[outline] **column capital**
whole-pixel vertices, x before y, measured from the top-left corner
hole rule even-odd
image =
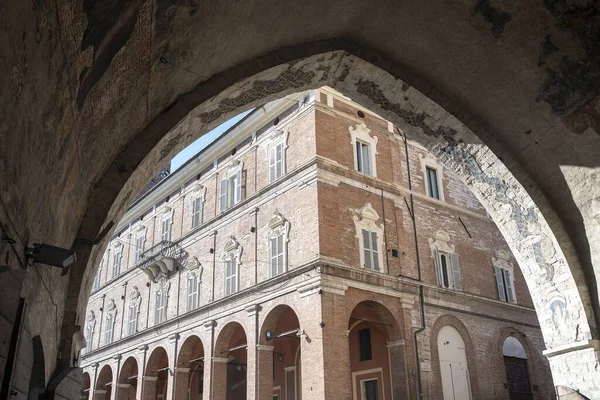
[[[405,346],[406,345],[406,341],[402,339],[400,340],[395,341],[391,342],[388,342],[387,347],[389,348],[401,346]]]
[[[222,357],[213,357],[213,362],[218,363],[225,363],[225,365],[228,361],[228,358]]]
[[[190,368],[186,367],[179,367],[179,366],[175,368],[176,373],[182,372],[180,373],[188,373],[190,370]]]
[[[118,361],[119,360],[122,358],[121,354],[116,354],[112,356],[113,359]]]
[[[274,350],[274,346],[266,345],[257,344],[256,347],[258,351],[270,351],[272,352]]]
[[[158,379],[158,377],[156,376],[143,376],[142,380],[143,379],[145,381],[157,381]]]
[[[245,308],[246,313],[247,311],[248,316],[254,316],[259,310],[260,312],[260,306],[257,304],[253,304],[255,305],[251,305]]]
[[[203,323],[204,328],[205,326],[206,331],[211,331],[216,325],[216,321],[214,320],[210,320]]]
[[[168,336],[169,343],[174,343],[180,337],[179,333],[174,333]]]
[[[144,352],[147,351],[149,347],[147,346],[149,345],[144,344],[137,346],[137,350],[140,352]]]

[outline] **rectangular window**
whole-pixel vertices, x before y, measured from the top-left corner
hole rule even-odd
[[[158,292],[158,290],[156,294],[155,315],[155,325],[160,323],[166,321],[167,313],[167,296],[166,292]]]
[[[190,311],[198,307],[198,275],[194,275],[187,279],[187,311]]]
[[[109,344],[112,343],[113,339],[114,316],[107,316],[106,320],[105,337],[105,344]]]
[[[220,211],[222,212],[236,204],[241,200],[242,196],[242,170],[240,169],[236,174],[228,178],[221,179],[220,188]]]
[[[97,270],[95,275],[94,278],[92,289],[94,290],[99,288],[100,284],[100,277],[103,266],[103,262],[102,262]]]
[[[161,227],[161,240],[164,242],[169,242],[171,239],[171,230],[172,222],[171,217],[167,217],[162,220]]]
[[[198,227],[202,222],[202,201],[202,197],[197,197],[192,200],[191,215],[191,229],[194,229]]]
[[[358,331],[359,345],[359,360],[363,361],[372,360],[371,333],[369,328]]]
[[[137,331],[137,324],[139,311],[139,307],[138,304],[132,304],[134,305],[130,305],[129,310],[128,327],[127,329],[128,335],[132,335],[136,333]]]
[[[438,279],[438,283],[441,287],[458,290],[462,290],[461,278],[460,273],[460,268],[457,255],[453,253],[447,253],[436,250],[434,252],[434,259],[436,267],[436,274]]]
[[[120,247],[114,249],[113,252],[112,277],[114,278],[118,276],[120,272],[121,261],[122,251]]]
[[[269,239],[270,249],[270,277],[273,277],[283,273],[285,269],[284,262],[284,235],[283,233]]]
[[[225,296],[230,295],[237,292],[237,261],[235,257],[231,257],[231,258],[225,261]]]
[[[136,237],[135,242],[134,263],[138,263],[142,260],[142,256],[144,252],[145,239],[145,235],[140,235]]]
[[[92,327],[89,323],[86,327],[86,331],[85,335],[86,341],[86,353],[92,352],[91,351],[92,349],[93,333]]]
[[[283,175],[283,142],[269,148],[269,182],[272,182],[282,177]]]
[[[440,199],[438,184],[437,170],[426,166],[427,185],[427,189],[429,197],[436,199]]]
[[[363,267],[370,270],[379,271],[379,258],[378,250],[377,233],[369,231],[362,229],[362,236],[364,256],[364,263]]]
[[[356,140],[356,157],[357,163],[356,167],[357,171],[363,173],[367,175],[373,175],[372,170],[371,149],[369,144]]]
[[[378,382],[376,379],[374,380],[363,381],[363,400],[379,400],[378,386]]]
[[[512,303],[516,302],[515,301],[514,289],[512,281],[512,277],[510,271],[506,269],[500,268],[495,266],[495,272],[498,291],[499,297],[500,300]]]

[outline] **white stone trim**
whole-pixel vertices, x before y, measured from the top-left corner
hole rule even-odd
[[[352,146],[354,157],[354,168],[358,173],[357,164],[358,157],[356,147],[356,142],[358,141],[368,144],[370,150],[372,174],[364,174],[370,176],[377,177],[377,169],[376,162],[378,137],[370,134],[371,130],[367,128],[365,123],[363,122],[358,124],[354,127],[350,125],[348,128],[351,138],[350,142]]]
[[[352,380],[353,400],[360,400],[363,398],[362,394],[363,386],[363,382],[373,380],[381,381],[381,387],[379,391],[381,394],[381,400],[385,400],[385,394],[383,378],[384,378],[383,373],[383,367],[378,367],[380,368],[375,368],[367,370],[357,371],[352,373]],[[375,373],[380,373],[379,377],[373,378],[369,378],[358,381],[360,387],[361,393],[359,398],[356,389],[357,377],[361,375],[372,374]]]
[[[234,236],[230,236],[223,246],[223,252],[221,256],[222,261],[223,265],[223,297],[231,295],[238,292],[240,289],[239,282],[240,284],[240,267],[242,263],[241,257],[243,250],[243,248],[240,243],[236,240]],[[236,259],[236,272],[235,276],[236,288],[235,292],[230,293],[226,294],[227,278],[226,263],[232,259]]]
[[[429,189],[427,173],[427,167],[436,170],[437,180],[437,184],[439,196],[439,201],[445,201],[443,180],[443,165],[432,155],[428,153],[423,154],[419,154],[420,164],[423,177],[423,183],[425,188],[425,192],[428,197],[434,200],[438,200],[431,196]]]
[[[288,272],[288,248],[289,238],[290,222],[283,217],[280,213],[275,211],[267,226],[267,238],[268,260],[267,265],[268,271],[267,271],[269,279],[275,276],[271,272],[271,249],[270,240],[283,234],[283,269],[282,273]]]
[[[378,270],[369,270],[372,271],[384,272],[384,259],[383,255],[385,245],[384,240],[384,230],[383,223],[377,225],[377,222],[380,218],[378,214],[370,203],[366,203],[361,209],[356,210],[356,214],[353,218],[356,231],[356,237],[358,241],[360,267],[364,269],[365,267],[364,245],[362,235],[362,231],[363,229],[370,232],[375,232],[377,236]]]

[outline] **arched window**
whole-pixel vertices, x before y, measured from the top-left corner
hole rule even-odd
[[[227,296],[237,292],[239,283],[239,268],[241,261],[242,247],[232,235],[225,243],[224,252],[222,256],[224,267],[224,296]]]
[[[464,340],[458,330],[451,326],[443,326],[439,332],[437,341],[442,382],[443,396],[443,400],[467,400],[471,399],[470,381]]]
[[[276,212],[269,222],[268,227],[269,269],[269,276],[270,278],[281,274],[287,271],[287,248],[289,229],[290,224],[282,215]]]

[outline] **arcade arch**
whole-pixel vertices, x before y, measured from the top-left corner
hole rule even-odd
[[[172,379],[172,375],[173,373],[169,365],[169,359],[166,350],[162,347],[158,347],[153,350],[148,359],[143,379],[142,400],[155,400],[166,399],[168,383],[169,379]]]
[[[112,395],[113,387],[113,373],[112,368],[108,365],[104,365],[98,374],[95,385],[94,396],[94,400],[110,400]]]
[[[116,387],[116,400],[130,400],[136,398],[139,377],[138,364],[135,357],[130,356],[124,362],[119,373],[119,378]]]
[[[214,399],[237,400],[242,400],[246,398],[248,365],[247,347],[248,343],[246,333],[242,325],[237,322],[230,322],[221,329],[218,335],[214,346],[212,391]]]
[[[204,371],[206,363],[211,361],[205,359],[204,345],[198,336],[192,335],[185,339],[181,347],[177,361],[177,365],[175,369],[175,398],[179,399],[196,400],[202,399],[203,393],[207,389],[204,384]]]

